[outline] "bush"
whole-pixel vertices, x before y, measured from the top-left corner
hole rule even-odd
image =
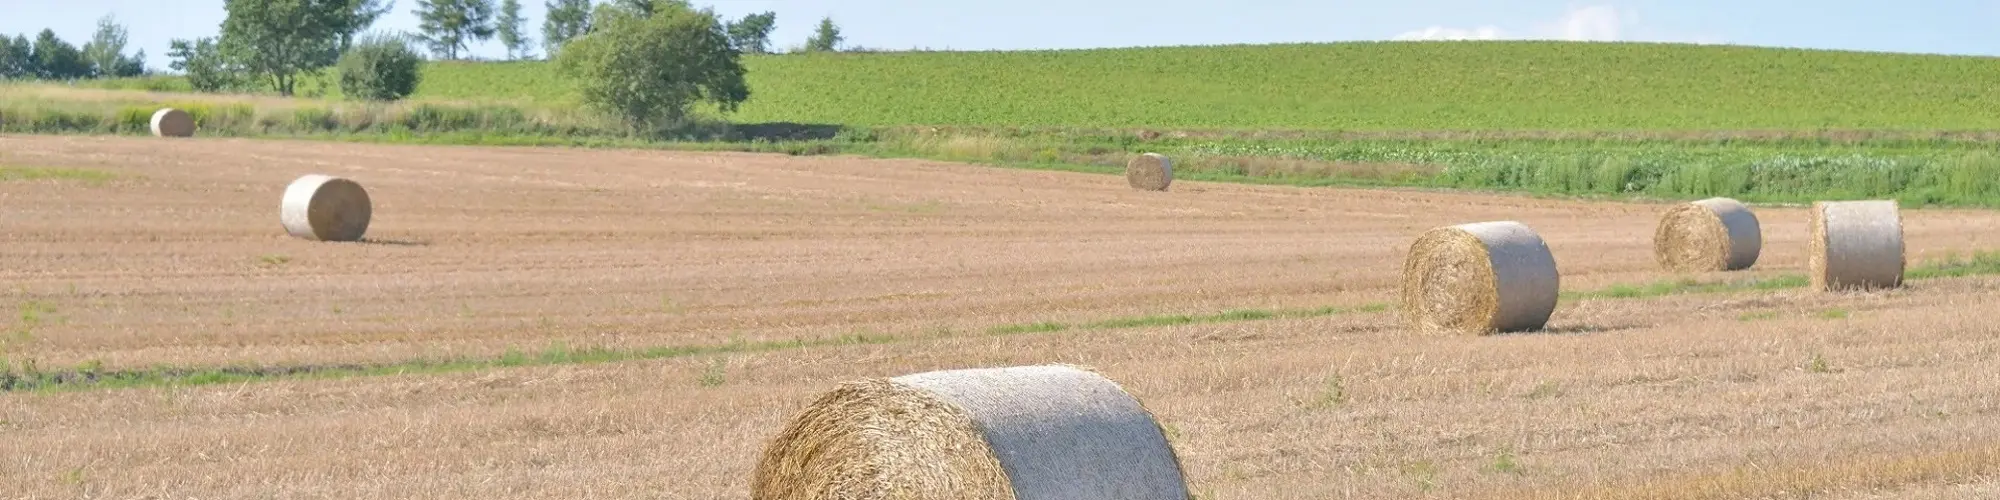
[[[732,111],[750,96],[737,50],[732,46],[722,24],[711,10],[695,10],[679,2],[652,3],[656,10],[649,16],[636,15],[623,8],[599,8],[592,20],[593,32],[572,40],[555,56],[560,71],[580,82],[580,94],[585,103],[618,116],[635,132],[657,134],[671,127],[682,126],[692,103],[703,100],[715,103],[722,112]]]
[[[349,99],[381,101],[392,101],[404,98],[414,92],[421,78],[419,70],[422,58],[403,38],[392,36],[372,36],[359,41],[341,57],[338,63],[339,85],[342,92]]]
[[[170,45],[171,49],[168,54],[171,60],[170,68],[184,72],[190,89],[200,92],[223,92],[245,86],[244,69],[241,62],[220,47],[218,39],[211,37],[194,40],[173,40]]]
[[[305,132],[319,132],[336,130],[340,125],[338,119],[332,111],[324,108],[310,107],[304,107],[293,110],[292,127],[298,131]]]

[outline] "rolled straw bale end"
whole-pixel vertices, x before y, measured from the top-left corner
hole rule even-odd
[[[1809,214],[1808,269],[1810,288],[1816,291],[1868,290],[1900,287],[1906,263],[1899,206],[1895,200],[1868,200],[1862,201],[1816,202]]]
[[[1186,483],[1178,459],[1152,415],[1114,382],[1089,371],[1067,366],[1028,366],[1020,367],[941,371],[847,382],[810,404],[767,444],[752,475],[752,500],[939,498],[991,500],[1061,498],[1186,500]]]
[[[1528,226],[1514,221],[1495,221],[1436,228],[1421,234],[1406,257],[1402,287],[1402,313],[1415,330],[1435,333],[1488,334],[1544,328],[1555,306],[1559,289],[1559,277],[1553,256],[1541,238]]]
[[[1171,163],[1170,159],[1163,155],[1156,153],[1146,153],[1133,158],[1129,161],[1126,169],[1126,176],[1131,187],[1139,190],[1162,191],[1167,190],[1173,179]]]
[[[1686,272],[1740,270],[1753,266],[1761,250],[1761,228],[1753,212],[1739,201],[1727,198],[1712,198],[1678,205],[1663,214],[1655,234],[1655,256],[1662,267],[1669,270]]]
[[[287,233],[295,237],[323,241],[359,241],[365,233],[372,215],[371,201],[367,193],[359,184],[347,179],[318,174],[299,177],[288,186],[281,200],[281,222]]]
[[[155,137],[191,137],[195,131],[195,123],[191,115],[185,111],[173,108],[162,108],[153,114],[150,121],[150,130]]]

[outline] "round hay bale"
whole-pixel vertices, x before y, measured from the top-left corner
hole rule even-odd
[[[150,121],[150,127],[152,134],[158,137],[191,137],[195,130],[195,123],[191,115],[185,111],[173,108],[162,108],[153,114]]]
[[[1736,200],[1727,198],[1711,198],[1678,205],[1663,214],[1655,233],[1655,256],[1664,268],[1675,271],[1722,271],[1747,269],[1755,263],[1760,253],[1762,241],[1759,221],[1748,207]]]
[[[1808,262],[1810,286],[1815,291],[1861,290],[1900,287],[1906,263],[1898,203],[1893,200],[1866,201],[1816,202],[1809,215]]]
[[[372,213],[371,201],[367,193],[359,184],[347,179],[317,174],[299,177],[288,186],[281,201],[281,223],[290,235],[301,238],[324,241],[359,241],[367,229]]]
[[[1092,372],[1068,366],[1051,365],[925,372],[886,379],[867,379],[845,383],[810,404],[767,444],[753,474],[752,500],[889,499],[1037,500],[1041,499],[1186,500],[1189,494],[1179,460],[1153,416],[1134,398],[1110,380]]]
[[[1171,163],[1166,156],[1156,153],[1145,153],[1130,160],[1127,166],[1126,175],[1130,186],[1136,189],[1155,191],[1165,191],[1171,183],[1173,178]]]
[[[1405,262],[1402,287],[1402,311],[1407,321],[1417,330],[1436,333],[1487,334],[1544,328],[1556,305],[1560,279],[1553,256],[1543,240],[1528,226],[1514,221],[1495,221],[1436,228],[1425,232],[1413,243]]]

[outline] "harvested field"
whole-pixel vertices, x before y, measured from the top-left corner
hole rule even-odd
[[[2000,379],[1990,367],[2000,345],[1988,326],[2000,277],[1926,279],[1874,294],[1813,294],[1801,289],[1563,302],[1545,332],[1477,338],[1413,334],[1384,309],[1299,318],[990,335],[1008,325],[1394,302],[1406,246],[1426,228],[1505,217],[1533,226],[1554,252],[1566,292],[1666,279],[1651,251],[1658,206],[1458,194],[1179,183],[1171,193],[1137,193],[1115,176],[995,169],[925,161],[632,151],[388,146],[275,141],[4,136],[0,164],[109,172],[106,181],[48,178],[0,181],[0,306],[9,307],[4,356],[51,368],[371,363],[571,346],[645,347],[880,334],[894,341],[681,356],[657,360],[204,386],[0,394],[0,498],[96,497],[303,498],[746,498],[758,451],[787,418],[840,380],[958,368],[1063,363],[1093,366],[1147,403],[1171,438],[1200,499],[1359,498],[1949,498],[1991,490],[2000,470]],[[366,243],[309,242],[285,235],[275,208],[286,183],[307,171],[339,175],[367,185],[375,209]],[[1904,209],[1909,261],[1991,247],[2000,213]],[[1766,247],[1754,271],[1696,276],[1800,274],[1804,270],[1805,209],[1759,206]]]

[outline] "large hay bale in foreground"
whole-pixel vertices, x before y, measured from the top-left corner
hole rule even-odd
[[[1129,186],[1136,189],[1156,191],[1166,191],[1173,180],[1171,162],[1166,156],[1156,153],[1146,153],[1129,160],[1126,171]]]
[[[1657,261],[1666,269],[1676,271],[1721,271],[1746,269],[1754,265],[1760,253],[1762,241],[1759,221],[1749,208],[1737,200],[1726,198],[1711,198],[1678,205],[1663,214],[1655,233],[1655,253]]]
[[[195,123],[191,115],[185,111],[173,108],[162,108],[153,114],[150,121],[150,127],[152,134],[158,137],[191,137],[195,130]]]
[[[1905,265],[1903,236],[1898,203],[1892,199],[1866,201],[1816,202],[1809,215],[1808,261],[1810,287],[1817,291],[1859,290],[1900,287]]]
[[[1402,289],[1402,312],[1414,329],[1427,332],[1477,334],[1531,330],[1544,327],[1557,302],[1560,278],[1552,254],[1544,242],[1530,227],[1516,221],[1495,221],[1436,228],[1425,232],[1413,243],[1405,262]]]
[[[281,202],[281,223],[290,235],[301,238],[324,241],[359,241],[366,230],[372,215],[371,201],[367,193],[359,184],[347,179],[317,174],[299,177],[287,187]]]
[[[753,474],[752,500],[879,499],[1047,500],[1068,499],[1119,500],[1187,500],[1189,492],[1177,457],[1151,413],[1115,383],[1095,373],[1067,366],[1018,367],[940,371],[848,382],[815,400],[768,443]]]

